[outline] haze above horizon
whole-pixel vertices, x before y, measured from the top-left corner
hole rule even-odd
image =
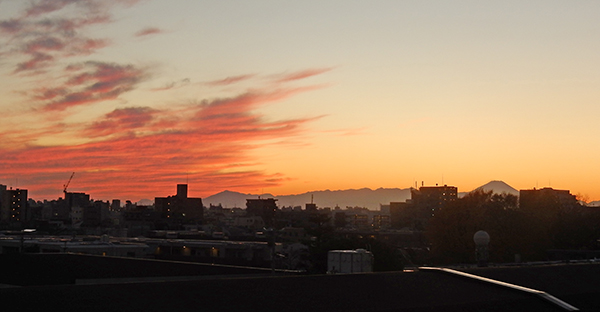
[[[290,2],[270,1],[234,2],[212,1],[105,0],[34,1],[0,0],[0,104],[3,114],[0,124],[0,184],[28,189],[32,198],[57,198],[72,172],[76,172],[69,189],[88,193],[99,199],[124,198],[150,198],[172,194],[177,183],[189,183],[191,197],[205,197],[226,189],[246,193],[298,194],[313,190],[364,188],[406,188],[425,180],[425,185],[448,184],[471,190],[491,180],[504,180],[517,189],[549,186],[585,196],[589,201],[600,200],[600,188],[595,184],[600,172],[598,137],[600,58],[600,1],[506,1],[499,3],[471,1],[373,1],[369,2],[315,1]]]

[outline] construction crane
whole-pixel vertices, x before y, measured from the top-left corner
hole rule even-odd
[[[67,183],[62,186],[64,186],[63,193],[65,194],[65,198],[66,200],[67,189],[75,173],[76,172],[73,172],[70,177]]]

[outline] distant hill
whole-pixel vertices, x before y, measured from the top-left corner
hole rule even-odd
[[[311,195],[314,197],[313,201],[320,208],[329,207],[333,208],[337,206],[344,208],[348,206],[355,207],[364,207],[374,210],[380,210],[380,204],[388,204],[391,202],[403,202],[411,198],[410,188],[403,189],[397,188],[381,188],[374,190],[367,188],[360,189],[336,190],[326,190],[306,192],[300,194],[275,196],[271,194],[247,194],[226,190],[202,199],[204,205],[208,207],[210,204],[217,205],[221,204],[223,207],[232,208],[237,207],[242,208],[246,208],[246,199],[257,198],[274,198],[278,200],[278,207],[299,206],[304,207],[305,204],[311,202]],[[502,181],[494,180],[476,188],[471,191],[482,189],[485,191],[492,191],[499,194],[506,193],[519,196],[519,191]],[[150,205],[154,202],[148,199],[141,199],[137,204]],[[600,207],[600,201],[589,202],[587,206]],[[460,192],[457,196],[462,197],[469,192]]]
[[[271,194],[246,194],[227,190],[202,199],[204,206],[221,204],[224,207],[231,208],[235,207],[246,208],[246,199],[255,198],[276,198],[279,207],[298,206],[304,207],[305,204],[311,202],[311,195],[313,198],[313,202],[320,208],[329,207],[333,208],[337,206],[344,208],[348,206],[355,207],[364,207],[374,210],[380,210],[380,204],[388,204],[391,202],[403,202],[411,198],[410,188],[403,189],[397,188],[381,188],[374,190],[367,188],[360,189],[336,190],[328,190],[312,191],[299,194],[275,196]],[[492,181],[477,188],[498,193],[506,193],[518,196],[518,191],[502,181]],[[467,192],[459,193],[459,197],[464,196]]]
[[[305,203],[310,203],[312,195],[315,204],[320,208],[329,207],[333,208],[337,206],[344,208],[348,206],[353,207],[364,207],[374,210],[379,210],[379,204],[388,204],[391,202],[403,202],[410,198],[410,188],[403,189],[397,188],[379,188],[375,190],[367,188],[362,189],[313,191],[300,194],[275,196],[271,194],[247,194],[229,191],[224,191],[219,193],[202,199],[203,206],[216,205],[220,204],[224,207],[231,208],[237,207],[242,208],[246,208],[246,199],[253,198],[275,198],[279,207],[299,206],[304,207]],[[475,189],[482,189],[486,191],[492,191],[495,193],[507,193],[519,196],[519,191],[502,181],[491,181]],[[468,193],[459,193],[459,198]]]
[[[278,200],[278,207],[300,206],[304,207],[305,204],[311,202],[311,196],[313,197],[313,201],[319,208],[329,207],[333,208],[337,206],[344,208],[347,206],[355,207],[355,206],[368,208],[372,210],[379,210],[381,204],[388,204],[391,202],[402,202],[410,198],[410,188],[405,189],[393,188],[381,188],[374,190],[366,188],[361,189],[339,190],[332,191],[330,190],[314,191],[292,195],[273,196],[272,194],[246,194],[230,191],[224,191],[208,197],[203,198],[203,204],[208,207],[211,204],[230,208],[235,207],[245,208],[246,199],[253,198],[274,198]]]
[[[247,194],[226,190],[221,192],[202,199],[203,205],[207,207],[211,204],[213,205],[217,205],[221,204],[223,207],[232,208],[246,208],[246,199],[257,198],[274,198],[273,194]]]
[[[393,188],[381,188],[374,190],[367,188],[360,189],[338,190],[333,191],[329,190],[319,191],[314,191],[296,195],[277,196],[280,206],[303,206],[311,201],[311,194],[318,207],[329,207],[333,208],[337,206],[344,208],[348,206],[355,207],[355,206],[368,208],[372,210],[380,210],[380,204],[388,204],[391,202],[403,202],[410,198],[410,188],[405,189]]]

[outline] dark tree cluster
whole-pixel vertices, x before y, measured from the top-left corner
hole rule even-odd
[[[566,207],[555,197],[542,195],[533,202],[519,203],[517,196],[506,194],[495,194],[491,192],[475,191],[449,204],[431,219],[426,233],[431,246],[431,262],[438,264],[474,263],[475,259],[475,246],[473,240],[474,233],[480,230],[486,230],[491,238],[489,247],[490,253],[490,261],[502,263],[513,262],[517,259],[524,261],[537,261],[548,260],[548,250],[558,249],[581,250],[597,249],[597,241],[600,236],[600,211],[577,204]]]
[[[404,269],[404,259],[400,250],[394,246],[372,237],[357,236],[349,237],[344,237],[336,234],[333,227],[330,224],[330,219],[327,215],[314,213],[310,218],[312,226],[308,231],[313,236],[313,240],[304,242],[309,246],[309,261],[311,265],[308,271],[313,274],[324,274],[327,270],[327,261],[328,251],[333,250],[346,250],[365,249],[372,252],[374,258],[373,269],[376,272],[389,271],[399,271]]]

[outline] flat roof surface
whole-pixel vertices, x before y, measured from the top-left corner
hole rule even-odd
[[[555,307],[530,295],[449,275],[430,272],[419,272],[409,273],[396,272],[390,273],[331,275],[226,278],[196,281],[138,283],[124,284],[36,286],[0,289],[0,296],[5,306],[15,307],[12,311],[30,311],[44,309],[78,311],[277,311],[491,311],[561,311]]]
[[[39,255],[23,258],[28,261],[12,262],[12,267],[5,264],[4,269],[19,270],[20,277],[33,273],[40,274],[49,270],[70,270],[69,274],[75,278],[92,279],[104,276],[111,272],[113,278],[139,277],[144,275],[134,271],[138,268],[155,279],[146,283],[132,278],[130,282],[110,284],[82,285],[54,285],[42,284],[13,288],[0,288],[1,311],[32,311],[47,310],[86,311],[305,311],[313,312],[326,311],[511,311],[562,311],[557,307],[530,294],[460,276],[434,271],[368,273],[358,274],[266,276],[236,276],[227,274],[238,273],[251,274],[252,268],[224,268],[217,272],[218,266],[134,260],[122,258],[64,255]],[[534,267],[489,268],[460,270],[474,274],[546,292],[582,310],[600,310],[600,264],[577,264]],[[219,274],[199,280],[162,281],[160,275],[167,276],[170,271],[172,276],[203,276],[207,274]],[[39,260],[49,264],[51,258],[56,263],[52,266],[39,269]],[[54,278],[67,273],[54,271]]]

